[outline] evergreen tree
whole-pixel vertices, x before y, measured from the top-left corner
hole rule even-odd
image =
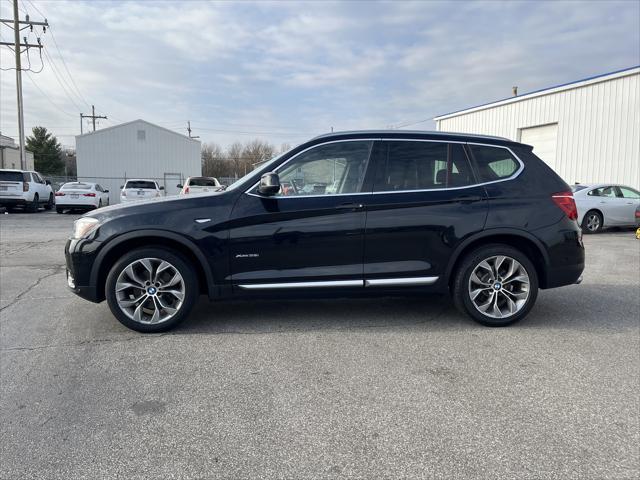
[[[45,127],[34,127],[32,131],[32,135],[26,139],[26,149],[34,153],[34,157],[35,169],[39,172],[45,175],[59,175],[64,173],[64,162],[62,158],[62,148],[56,137],[49,133]]]

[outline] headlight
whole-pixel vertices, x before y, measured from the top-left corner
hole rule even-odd
[[[91,232],[97,228],[99,224],[99,220],[89,217],[82,217],[74,222],[73,238],[78,239],[82,238],[86,236]]]

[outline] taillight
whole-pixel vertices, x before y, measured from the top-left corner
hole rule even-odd
[[[640,218],[640,209],[637,209],[635,212],[635,218]]]
[[[23,182],[23,192],[28,192],[29,190],[29,186],[27,182]]]
[[[563,211],[570,220],[577,220],[578,214],[576,205],[571,191],[564,191],[552,195],[552,199],[557,206]]]
[[[56,192],[55,195],[56,197],[61,196],[65,196],[65,193],[61,192]]]
[[[97,195],[94,193],[86,193],[84,194],[83,195],[83,196],[88,197],[94,197]]]
[[[188,194],[190,190],[189,191],[189,187],[185,187],[184,193],[187,194]]]

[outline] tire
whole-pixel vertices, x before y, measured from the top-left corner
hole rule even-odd
[[[34,194],[34,196],[33,200],[27,207],[27,211],[30,213],[37,213],[39,209],[39,198],[38,194]]]
[[[45,204],[44,209],[48,211],[52,210],[55,204],[54,198],[54,194],[50,194],[48,202]]]
[[[64,209],[61,207],[56,207],[56,211],[58,214],[62,214],[64,213]]]
[[[586,213],[584,217],[581,225],[583,232],[589,234],[598,233],[602,231],[603,227],[603,217],[601,213],[595,210],[591,210]]]
[[[527,256],[520,251],[510,246],[502,244],[490,244],[479,248],[466,255],[456,271],[453,284],[453,300],[457,309],[484,326],[501,327],[512,324],[525,317],[534,306],[538,292],[538,282],[537,273],[534,266]],[[491,270],[491,274],[482,264],[495,267],[498,263],[498,278],[496,279],[495,270]],[[517,270],[507,277],[508,271],[512,264]],[[475,271],[475,279],[483,281],[479,283],[471,278]],[[475,304],[472,295],[472,291],[476,293]],[[485,314],[480,310],[488,305]],[[501,257],[506,257],[501,263],[497,260]],[[497,304],[491,300],[497,297]]]
[[[166,248],[150,247],[131,251],[119,259],[110,270],[105,284],[105,295],[112,314],[126,327],[144,333],[153,333],[166,331],[175,327],[187,317],[195,304],[199,295],[198,279],[193,265],[179,253]],[[148,268],[156,275],[162,261],[171,265],[163,270],[157,278],[158,284],[148,284],[153,278]],[[116,292],[117,283],[131,285]],[[170,279],[174,279],[177,272],[180,278],[177,284],[172,284]],[[162,284],[175,293],[162,292]]]
[[[102,208],[103,204],[102,206],[102,202],[103,201],[99,200],[99,204],[98,204],[97,208]]]

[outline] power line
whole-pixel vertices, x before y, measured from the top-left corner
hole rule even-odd
[[[50,62],[52,69],[51,69],[56,79],[62,88],[64,92],[67,97],[73,104],[78,111],[82,110],[81,109],[69,93],[57,71],[57,68],[46,49],[44,51],[46,59]]]
[[[57,109],[63,113],[70,116],[75,117],[75,115],[68,112],[64,110],[54,103],[50,97],[42,90],[28,72],[25,73],[27,73],[27,77],[43,96]]]

